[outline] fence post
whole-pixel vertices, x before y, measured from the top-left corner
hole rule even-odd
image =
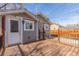
[[[58,29],[58,40],[60,44],[60,29]]]

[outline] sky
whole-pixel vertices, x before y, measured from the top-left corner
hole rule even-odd
[[[32,3],[27,3],[26,5],[25,3],[25,8],[29,10],[31,12],[35,14],[37,12],[40,12],[46,15],[51,21],[59,24],[64,26],[68,24],[78,24],[79,22],[79,4],[75,3],[69,3],[71,4],[67,3],[36,3],[38,4]],[[36,11],[36,10],[37,10],[38,11]]]

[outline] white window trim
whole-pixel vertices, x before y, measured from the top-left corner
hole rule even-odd
[[[24,31],[34,31],[34,21],[26,20],[24,20]],[[26,22],[32,23],[32,29],[26,29]]]

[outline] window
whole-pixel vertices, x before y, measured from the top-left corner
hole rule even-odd
[[[25,31],[29,31],[34,30],[34,21],[25,20],[24,23],[24,29]]]
[[[32,23],[30,23],[30,29],[32,29]]]
[[[11,26],[10,29],[11,27],[11,32],[18,32],[18,21],[11,20]]]
[[[49,25],[48,24],[44,24],[44,28],[45,30],[49,30]]]

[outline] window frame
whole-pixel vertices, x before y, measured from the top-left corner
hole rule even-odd
[[[24,31],[34,31],[34,21],[28,20],[24,20]],[[30,24],[29,26],[30,22],[32,25],[32,29],[30,29]],[[26,22],[27,24],[27,30],[26,27]]]

